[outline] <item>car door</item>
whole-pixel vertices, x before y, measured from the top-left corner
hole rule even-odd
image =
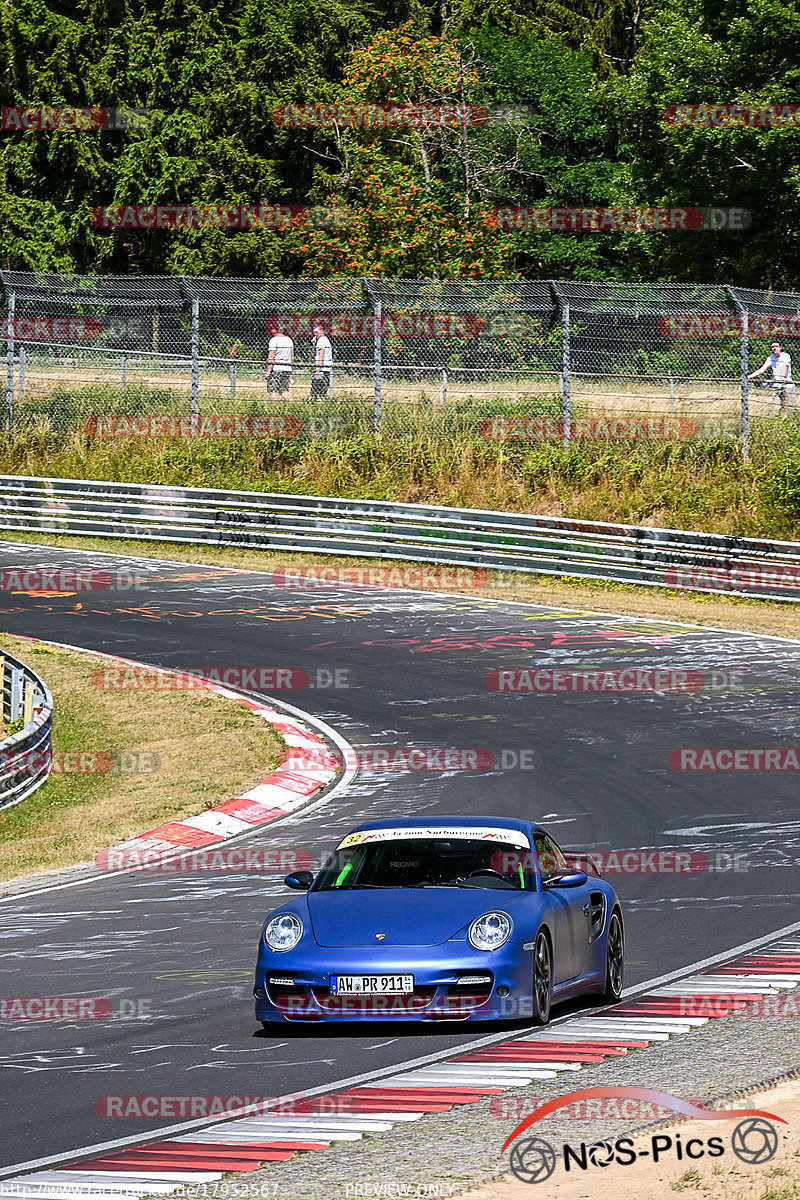
[[[579,976],[585,971],[588,958],[590,915],[589,882],[578,887],[560,888],[551,884],[558,876],[574,872],[558,845],[540,829],[533,832],[533,843],[551,915],[554,944],[554,982],[558,984]]]

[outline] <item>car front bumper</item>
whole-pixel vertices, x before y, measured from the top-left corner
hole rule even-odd
[[[510,941],[497,951],[478,952],[467,941],[449,942],[437,947],[400,947],[329,948],[303,942],[291,952],[274,953],[260,940],[254,991],[256,1020],[267,1022],[390,1020],[395,1021],[488,1020],[525,1018],[532,1016],[532,952]],[[411,974],[414,978],[414,993],[407,995],[334,995],[330,989],[332,975],[379,975]]]

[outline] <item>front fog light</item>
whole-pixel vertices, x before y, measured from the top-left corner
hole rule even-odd
[[[283,913],[275,916],[267,923],[264,933],[264,939],[269,948],[276,952],[287,951],[296,946],[302,936],[303,928],[302,923],[297,916],[291,913]]]
[[[512,931],[512,921],[505,913],[497,911],[491,911],[474,920],[469,929],[468,938],[473,947],[487,951],[497,949],[507,941]]]

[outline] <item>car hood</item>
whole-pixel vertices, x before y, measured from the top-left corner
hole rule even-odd
[[[321,946],[336,947],[397,946],[429,946],[441,944],[460,932],[472,920],[491,909],[505,911],[512,915],[524,893],[490,889],[456,888],[421,888],[329,891],[311,892],[306,898],[315,941]]]

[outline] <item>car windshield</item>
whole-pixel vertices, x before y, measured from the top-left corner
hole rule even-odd
[[[334,852],[315,881],[312,890],[350,890],[360,888],[466,887],[514,890],[534,888],[532,853],[501,841],[469,839],[404,839],[343,847]]]

